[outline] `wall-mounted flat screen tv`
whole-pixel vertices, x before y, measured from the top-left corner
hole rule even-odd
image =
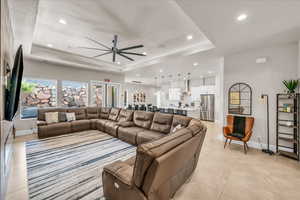
[[[23,65],[23,53],[22,46],[20,45],[15,56],[14,63],[9,82],[7,88],[5,98],[5,119],[9,121],[12,121],[18,109],[19,101],[20,97],[20,93],[22,81],[23,71],[24,66]]]

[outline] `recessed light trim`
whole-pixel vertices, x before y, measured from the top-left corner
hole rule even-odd
[[[194,66],[198,66],[200,64],[198,62],[194,62],[193,65]]]
[[[143,52],[142,54],[146,56],[147,54],[147,52]]]
[[[52,48],[53,46],[53,44],[47,44],[48,47]]]
[[[120,63],[122,62],[117,62],[118,65],[122,64]]]
[[[187,35],[186,39],[188,40],[192,40],[193,39],[193,35]]]
[[[68,24],[66,23],[68,22],[64,19],[59,19],[59,23],[63,24],[64,25]]]
[[[247,19],[248,17],[248,15],[246,14],[240,14],[237,18],[238,21],[243,21]]]
[[[164,71],[161,69],[158,71],[161,73]]]

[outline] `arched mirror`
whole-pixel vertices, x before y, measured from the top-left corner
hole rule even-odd
[[[252,113],[252,90],[250,86],[248,84],[244,83],[236,83],[229,88],[228,99],[228,113],[230,114],[247,115],[251,115]]]

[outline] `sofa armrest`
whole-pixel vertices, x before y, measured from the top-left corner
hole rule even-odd
[[[37,126],[42,126],[47,125],[47,122],[46,121],[42,121],[38,120],[37,122]]]
[[[134,122],[130,121],[121,121],[123,122],[118,122],[117,124],[122,127],[130,127],[135,126]]]
[[[103,171],[110,174],[111,175],[117,179],[121,182],[130,187],[132,186],[133,168],[133,167],[124,162],[120,161],[117,161],[104,167]]]

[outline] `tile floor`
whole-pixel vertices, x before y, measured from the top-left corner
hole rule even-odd
[[[290,159],[280,156],[270,156],[262,153],[258,150],[251,148],[246,156],[243,152],[243,147],[240,145],[232,144],[224,150],[222,141],[216,139],[218,134],[220,134],[221,129],[212,123],[208,123],[208,131],[202,151],[200,155],[198,166],[192,177],[175,195],[174,200],[285,200],[300,200],[300,163]],[[36,138],[36,134],[27,136],[17,137],[14,143],[13,164],[9,181],[7,196],[7,200],[27,200],[26,166],[25,149],[24,142]]]

